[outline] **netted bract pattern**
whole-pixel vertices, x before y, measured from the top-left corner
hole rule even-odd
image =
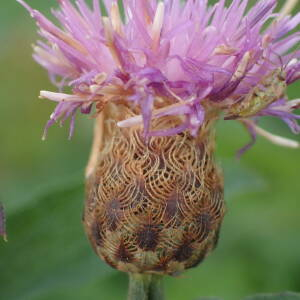
[[[121,129],[117,127],[116,122],[106,118],[104,126],[104,141],[98,157],[97,166],[87,181],[87,195],[84,222],[88,236],[97,254],[114,268],[127,272],[176,274],[183,270],[197,265],[215,245],[217,241],[219,228],[224,214],[223,189],[222,178],[214,162],[213,155],[214,142],[208,125],[203,128],[198,137],[194,138],[187,132],[169,137],[155,137],[145,140],[142,127],[126,128]],[[154,122],[155,129],[161,130],[174,124],[178,121],[173,117],[165,117]],[[114,120],[119,118],[114,115]]]

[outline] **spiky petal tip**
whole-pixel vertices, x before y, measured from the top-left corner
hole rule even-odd
[[[143,124],[145,136],[172,135],[188,130],[195,136],[205,120],[219,116],[222,111],[227,119],[234,119],[246,123],[253,136],[262,133],[256,123],[259,118],[267,115],[278,117],[288,124],[294,133],[300,133],[300,127],[297,123],[298,116],[292,111],[300,106],[299,100],[287,101],[286,87],[300,78],[300,51],[295,49],[300,40],[300,34],[294,31],[300,21],[300,13],[289,17],[294,1],[288,1],[281,13],[274,13],[277,4],[276,0],[259,1],[248,11],[248,0],[233,0],[229,6],[225,6],[225,0],[221,0],[213,6],[209,6],[206,0],[187,0],[184,4],[179,0],[167,0],[160,2],[153,0],[123,0],[124,17],[118,5],[121,1],[103,0],[107,15],[102,15],[99,0],[93,0],[93,6],[89,7],[84,0],[78,0],[75,5],[68,0],[60,0],[58,10],[54,10],[53,15],[59,20],[60,28],[39,12],[31,8],[22,0],[18,0],[30,13],[37,23],[42,41],[38,41],[34,49],[34,59],[49,71],[52,80],[59,86],[60,91],[55,93],[43,91],[40,96],[57,102],[57,106],[46,127],[46,131],[53,123],[71,118],[71,136],[73,132],[76,111],[86,114],[91,113],[94,106],[98,114],[108,102],[126,104],[136,114],[132,118],[118,122],[119,126],[125,127]],[[180,116],[182,123],[176,127],[157,132],[151,130],[151,121],[166,116]],[[73,93],[67,94],[60,92],[65,87],[71,87]]]

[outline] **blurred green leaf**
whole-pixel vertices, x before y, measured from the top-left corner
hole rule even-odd
[[[230,201],[235,198],[241,195],[248,193],[256,193],[265,190],[267,186],[267,180],[263,177],[257,172],[253,169],[247,166],[242,164],[238,159],[233,158],[227,159],[222,161],[221,165],[223,169],[224,176],[225,182],[225,200]]]
[[[251,296],[246,298],[245,300],[300,300],[300,294],[296,293],[288,292],[283,292],[285,293],[275,294],[268,294]]]
[[[197,299],[198,300],[223,300],[221,298],[211,297],[204,297]]]
[[[95,295],[102,295],[104,299],[120,299],[125,298],[127,281],[126,275],[117,272],[104,264],[92,251],[87,241],[80,221],[83,204],[83,186],[77,184],[66,188],[61,187],[27,203],[26,207],[11,214],[8,219],[8,243],[0,242],[0,281],[1,299],[7,299],[11,300],[18,299],[93,299]],[[116,284],[118,289],[112,287]]]
[[[250,296],[244,299],[247,300],[300,300],[300,294],[296,293],[288,292],[283,292],[285,293],[273,294],[265,294]],[[221,298],[211,297],[204,297],[197,299],[198,300],[222,300]]]

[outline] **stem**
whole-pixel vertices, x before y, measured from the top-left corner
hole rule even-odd
[[[129,273],[129,285],[128,300],[163,300],[164,298],[162,276],[159,275],[147,274]]]

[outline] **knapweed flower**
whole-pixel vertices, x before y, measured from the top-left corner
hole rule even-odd
[[[120,1],[104,0],[101,7],[99,0],[93,0],[92,9],[82,0],[77,0],[74,5],[68,0],[59,0],[59,9],[52,12],[62,26],[57,26],[37,11],[31,8],[22,0],[17,0],[28,9],[40,28],[39,33],[42,38],[34,48],[34,59],[47,69],[53,82],[60,88],[58,92],[42,91],[40,96],[58,103],[46,127],[45,133],[53,123],[71,118],[71,136],[74,128],[74,120],[77,112],[97,116],[97,123],[94,146],[87,170],[87,198],[84,221],[88,235],[97,253],[112,266],[127,272],[175,274],[187,268],[197,265],[216,244],[224,210],[222,177],[214,162],[214,122],[220,118],[242,122],[249,129],[254,141],[258,133],[276,143],[299,148],[299,143],[269,133],[256,125],[262,116],[275,116],[287,123],[294,133],[300,133],[300,127],[296,122],[300,117],[292,112],[300,106],[300,100],[287,100],[287,86],[300,78],[300,51],[296,49],[300,39],[299,33],[293,31],[300,22],[300,13],[293,17],[288,15],[290,0],[281,13],[275,13],[277,0],[258,1],[251,9],[247,0],[233,0],[227,8],[223,0],[212,6],[205,0],[164,0],[126,0]],[[62,92],[66,86],[71,93]],[[241,152],[250,147],[249,143]]]

